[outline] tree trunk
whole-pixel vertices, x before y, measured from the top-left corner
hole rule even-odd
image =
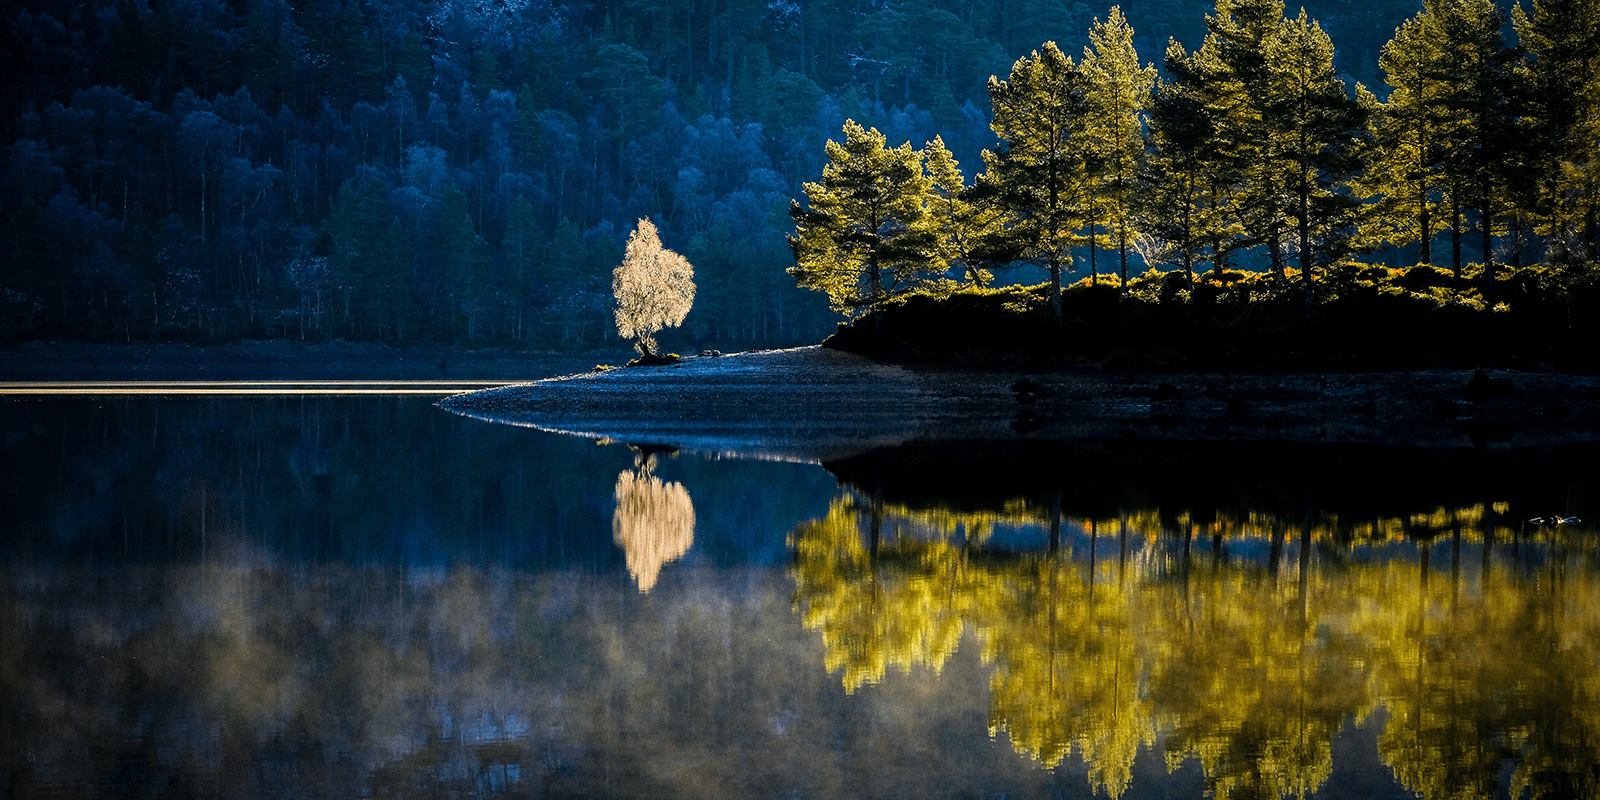
[[[1051,256],[1049,268],[1051,276],[1050,303],[1053,314],[1059,319],[1062,315],[1061,273],[1062,273],[1059,257]]]
[[[1420,231],[1419,238],[1421,251],[1420,258],[1421,263],[1432,264],[1431,250],[1432,231],[1430,225],[1428,197],[1428,189],[1426,181],[1419,181],[1419,223]]]
[[[1095,221],[1095,206],[1093,193],[1091,188],[1089,200],[1089,215],[1090,221],[1089,232],[1091,275],[1091,286],[1097,286],[1097,225]],[[1123,282],[1126,283],[1126,277],[1124,273]]]
[[[1314,291],[1312,278],[1313,266],[1309,236],[1309,200],[1310,188],[1302,168],[1302,177],[1299,189],[1298,230],[1300,251],[1299,255],[1302,283],[1305,294],[1305,304],[1308,309],[1314,304]]]
[[[1589,261],[1600,259],[1600,222],[1597,218],[1595,205],[1592,200],[1586,214],[1586,223],[1587,255]],[[1595,193],[1592,186],[1590,196],[1593,197]]]
[[[1125,285],[1128,281],[1128,266],[1127,251],[1126,230],[1126,226],[1119,226],[1118,232],[1121,280]],[[1190,275],[1192,285],[1192,274],[1191,277]]]
[[[1484,281],[1484,294],[1486,302],[1492,306],[1496,288],[1495,272],[1492,248],[1492,218],[1489,195],[1490,188],[1486,178],[1482,190],[1484,199],[1480,213],[1481,241],[1483,253]]]
[[[1454,277],[1459,281],[1462,267],[1461,258],[1461,211],[1460,207],[1458,185],[1453,182],[1451,190],[1451,211],[1452,219],[1451,224],[1453,271]]]

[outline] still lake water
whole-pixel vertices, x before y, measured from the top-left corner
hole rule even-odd
[[[268,393],[0,396],[0,520],[0,795],[136,797],[1197,797],[1580,797],[1600,792],[1600,544],[1594,524],[1594,451],[1506,456],[1292,448],[1182,448],[1136,443],[901,449],[821,466],[648,451],[459,417],[432,406],[443,386]]]

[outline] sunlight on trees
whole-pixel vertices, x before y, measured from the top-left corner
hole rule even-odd
[[[1093,48],[1084,48],[1082,68],[1088,83],[1089,114],[1092,120],[1086,132],[1094,158],[1090,168],[1096,179],[1090,188],[1089,205],[1091,282],[1097,272],[1095,255],[1098,238],[1095,230],[1103,224],[1110,228],[1110,243],[1118,250],[1121,291],[1125,293],[1128,280],[1128,250],[1135,237],[1133,203],[1138,174],[1146,152],[1141,119],[1156,78],[1156,69],[1148,64],[1141,68],[1133,40],[1134,34],[1119,6],[1111,7],[1106,23],[1097,18],[1089,34]]]
[[[618,333],[622,338],[634,340],[636,349],[645,357],[656,355],[655,333],[664,328],[680,325],[692,307],[696,291],[693,266],[682,256],[662,246],[655,225],[648,219],[640,219],[637,228],[628,240],[624,257],[613,273],[614,314]]]
[[[1049,275],[1049,305],[1058,317],[1061,311],[1062,272],[1072,264],[1071,250],[1086,240],[1078,231],[1090,217],[1087,204],[1091,182],[1084,165],[1091,155],[1084,131],[1089,122],[1086,79],[1077,66],[1054,42],[1046,42],[1035,52],[1016,61],[1007,80],[991,78],[989,89],[994,112],[993,128],[1002,146],[984,152],[985,172],[978,177],[974,197],[981,202],[993,202],[1004,213],[1004,223],[988,240],[989,257],[1001,262],[1023,261],[1044,267]]]
[[[851,316],[921,282],[927,275],[943,268],[933,224],[925,206],[933,181],[924,172],[923,156],[907,143],[890,149],[884,134],[849,121],[844,125],[845,141],[826,143],[828,159],[820,182],[805,183],[806,206],[794,201],[790,210],[797,229],[788,240],[796,262],[789,270],[801,287],[826,293],[834,311]]]

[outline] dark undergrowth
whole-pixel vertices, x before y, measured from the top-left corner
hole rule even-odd
[[[895,297],[851,323],[843,323],[824,345],[889,361],[980,367],[1207,370],[1344,370],[1487,366],[1589,372],[1600,371],[1600,324],[1592,310],[1600,306],[1600,270],[1593,266],[1498,268],[1495,290],[1486,298],[1481,265],[1468,265],[1459,276],[1425,264],[1401,270],[1349,262],[1318,276],[1309,296],[1294,270],[1285,278],[1269,273],[1199,272],[1192,287],[1183,271],[1150,271],[1130,281],[1124,298],[1116,276],[1101,276],[1094,286],[1087,278],[1063,289],[1060,319],[1050,312],[1047,284],[986,289],[940,285]]]

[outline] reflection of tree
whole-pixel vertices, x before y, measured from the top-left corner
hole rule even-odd
[[[1306,796],[1317,790],[1332,771],[1331,746],[1347,715],[1364,711],[1370,704],[1361,672],[1359,646],[1329,623],[1342,612],[1341,582],[1311,571],[1310,530],[1305,528],[1299,538],[1298,578],[1292,585],[1250,569],[1229,568],[1215,559],[1207,566],[1190,569],[1166,612],[1158,615],[1171,625],[1160,637],[1166,650],[1153,668],[1152,691],[1164,713],[1177,720],[1167,745],[1169,757],[1198,756],[1210,790],[1217,798]]]
[[[619,474],[615,490],[616,507],[613,518],[613,534],[615,542],[624,549],[628,570],[637,582],[641,592],[649,592],[656,582],[663,565],[684,555],[692,545],[695,525],[694,508],[689,494],[681,484],[664,482],[652,474],[656,455],[642,456],[635,470],[626,470]]]
[[[863,684],[879,682],[891,665],[905,671],[914,666],[926,666],[938,671],[955,650],[962,628],[962,612],[952,604],[964,595],[953,590],[961,579],[957,549],[946,543],[900,539],[886,556],[881,545],[883,512],[862,507],[850,496],[835,500],[825,518],[801,524],[790,537],[796,554],[797,603],[806,607],[802,619],[807,628],[821,630],[827,647],[826,666],[829,671],[842,670],[844,687],[852,692]]]
[[[1594,665],[1600,662],[1600,595],[1592,572],[1570,576],[1563,557],[1529,574],[1513,569],[1491,569],[1492,551],[1485,547],[1479,578],[1474,587],[1460,570],[1463,537],[1457,535],[1444,546],[1423,546],[1417,565],[1384,565],[1365,588],[1394,598],[1365,622],[1385,649],[1376,661],[1391,719],[1379,741],[1379,752],[1404,785],[1428,798],[1479,798],[1505,796],[1520,797],[1596,797],[1600,792],[1600,688]],[[1516,761],[1509,788],[1501,783],[1503,763]],[[1447,546],[1451,567],[1445,572],[1438,553]]]
[[[1002,513],[913,510],[845,494],[825,518],[800,525],[792,536],[798,605],[808,628],[822,631],[829,669],[843,669],[850,689],[882,677],[888,665],[943,664],[964,629],[973,631],[993,669],[990,732],[1004,731],[1018,752],[1053,767],[1075,751],[1085,760],[1094,786],[1115,797],[1127,789],[1136,751],[1164,733],[1169,763],[1198,759],[1210,793],[1220,798],[1306,796],[1318,790],[1333,772],[1333,740],[1344,726],[1386,704],[1390,718],[1380,740],[1380,753],[1404,784],[1430,799],[1504,795],[1501,764],[1514,760],[1513,796],[1595,796],[1600,768],[1600,651],[1600,583],[1593,574],[1592,544],[1541,533],[1539,542],[1511,541],[1504,508],[1445,509],[1394,522],[1403,533],[1452,532],[1448,579],[1427,576],[1439,562],[1436,549],[1423,546],[1416,562],[1374,556],[1338,543],[1349,522],[1311,514],[1292,524],[1281,517],[1132,513],[1117,521],[1115,545],[1098,535],[1050,537],[1069,545],[1030,555],[988,550],[986,534],[998,521],[1060,530],[1053,506],[1012,507]],[[1541,566],[1533,573],[1492,563],[1497,536],[1505,549]],[[1461,550],[1474,540],[1483,551],[1475,584]],[[1105,533],[1109,523],[1084,519],[1077,527]]]
[[[1092,783],[1118,798],[1130,783],[1133,760],[1140,746],[1152,743],[1156,735],[1153,711],[1142,688],[1143,656],[1140,637],[1131,629],[1133,604],[1118,584],[1099,585],[1075,563],[1062,557],[1025,559],[1013,569],[987,572],[990,594],[999,601],[980,625],[980,636],[997,668],[992,684],[991,733],[1004,729],[1017,750],[1052,768],[1076,747],[1089,767]]]

